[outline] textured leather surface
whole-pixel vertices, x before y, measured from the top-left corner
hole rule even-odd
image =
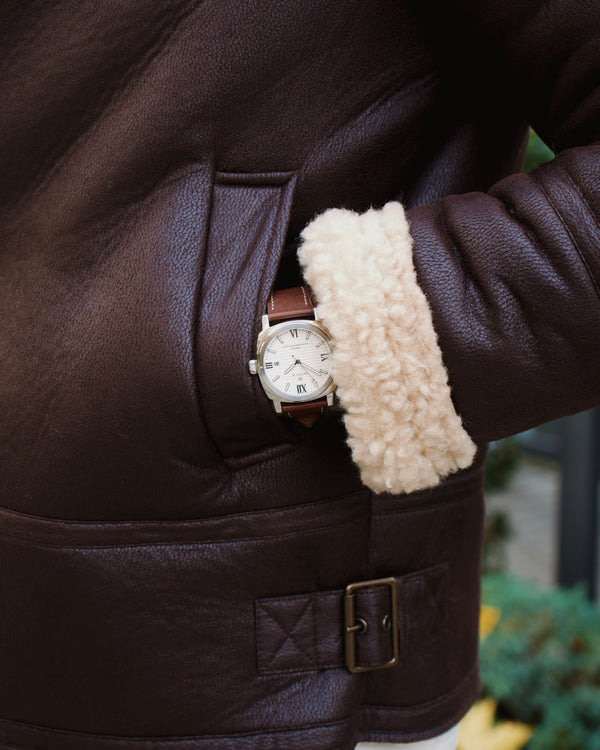
[[[48,750],[197,750],[351,750],[358,739],[396,741],[432,736],[455,724],[477,693],[477,617],[482,516],[481,463],[432,490],[408,496],[374,496],[361,486],[336,419],[323,419],[312,432],[277,416],[247,368],[271,286],[298,283],[295,249],[298,232],[317,212],[336,205],[360,211],[397,197],[409,208],[419,278],[430,302],[457,409],[480,442],[599,402],[598,279],[599,37],[600,11],[594,2],[444,1],[288,2],[279,14],[268,0],[233,2],[22,0],[1,6],[0,127],[0,616],[0,746]],[[405,654],[399,667],[361,676],[336,668],[290,674],[258,675],[255,629],[255,601],[341,589],[351,581],[410,574],[439,565],[447,566],[446,619],[439,635]],[[529,177],[508,176],[520,166],[528,119],[560,154]]]

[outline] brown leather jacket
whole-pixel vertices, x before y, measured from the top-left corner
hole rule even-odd
[[[440,733],[459,719],[477,695],[477,623],[482,515],[482,457],[484,442],[599,403],[600,153],[600,6],[585,0],[271,2],[267,0],[127,0],[18,0],[0,8],[0,192],[0,748],[58,750],[350,750],[357,740],[414,740]],[[458,414],[481,449],[472,467],[452,475],[436,487],[405,495],[376,494],[361,484],[338,419],[323,419],[311,430],[276,416],[248,367],[270,288],[297,283],[296,241],[302,228],[323,209],[340,206],[359,212],[395,199],[408,207],[418,279],[430,306]],[[355,675],[345,667],[343,592],[348,583],[395,577],[399,665]],[[355,605],[370,623],[367,633],[356,636],[358,665],[385,661],[392,656],[392,631],[382,625],[392,586],[378,585],[356,593]],[[528,121],[560,155],[527,177],[518,174]]]

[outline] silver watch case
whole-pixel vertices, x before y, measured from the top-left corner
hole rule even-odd
[[[321,389],[308,395],[295,395],[278,392],[267,379],[264,366],[264,355],[268,345],[281,331],[293,328],[308,330],[316,330],[326,341],[331,341],[331,335],[319,319],[294,319],[271,325],[267,314],[262,316],[262,328],[257,340],[257,358],[249,361],[249,370],[251,374],[257,374],[267,397],[272,400],[276,413],[282,413],[282,403],[303,403],[326,397],[328,406],[332,406],[334,401],[335,384],[331,376],[329,378]]]

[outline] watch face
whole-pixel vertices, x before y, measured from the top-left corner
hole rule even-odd
[[[331,352],[328,335],[317,326],[309,321],[291,321],[272,326],[259,354],[259,374],[265,386],[272,391],[285,402],[308,401],[318,398],[327,390],[332,381],[330,370]]]

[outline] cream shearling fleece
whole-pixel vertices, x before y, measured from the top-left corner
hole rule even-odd
[[[472,464],[476,449],[455,411],[428,303],[418,284],[412,260],[412,241],[404,209],[399,203],[390,202],[381,209],[372,209],[361,215],[345,209],[329,209],[312,221],[303,231],[299,257],[306,279],[317,299],[317,313],[332,335],[332,373],[337,385],[337,395],[345,413],[344,418],[354,461],[360,469],[363,482],[375,492],[406,493],[436,485],[442,477]]]

